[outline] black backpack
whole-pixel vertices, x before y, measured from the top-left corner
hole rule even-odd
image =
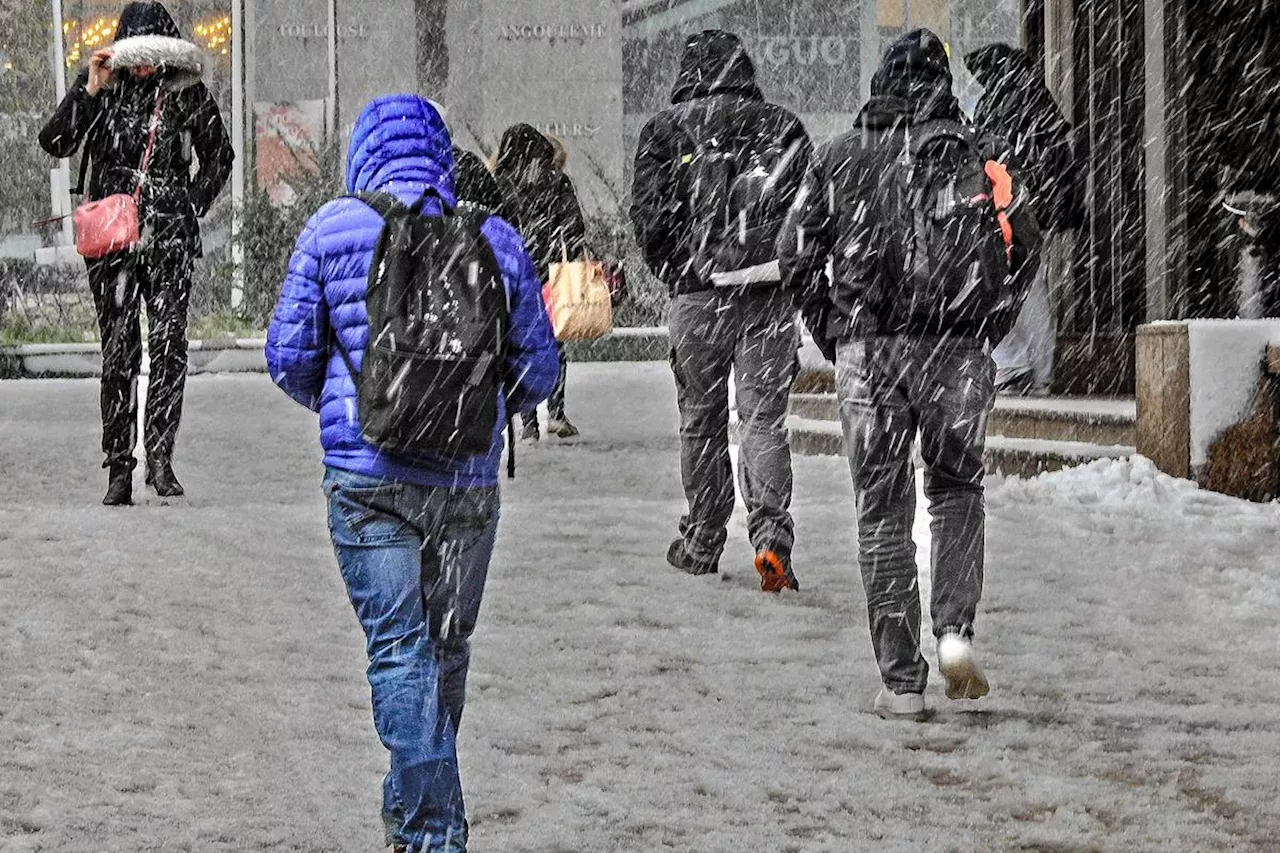
[[[415,456],[431,453],[449,456],[484,455],[490,450],[499,409],[509,312],[506,292],[496,258],[480,230],[489,214],[477,209],[452,209],[442,201],[444,215],[423,215],[420,211],[429,191],[408,207],[388,193],[360,193],[352,195],[376,210],[385,222],[371,260],[366,296],[369,335],[360,372],[341,343],[337,346],[357,387],[358,415],[363,437],[373,445],[396,454]]]
[[[692,239],[693,271],[701,279],[708,280],[712,274],[748,269],[777,260],[776,238],[785,218],[791,198],[774,189],[796,151],[775,145],[761,146],[757,128],[742,127],[738,132],[720,131],[700,140],[686,130],[693,144],[693,154],[682,159],[684,188],[693,220]]]
[[[990,156],[993,149],[956,121],[927,122],[909,129],[907,143],[880,176],[875,203],[882,280],[880,316],[889,318],[892,329],[916,334],[963,335],[998,342],[1011,329],[1039,263],[1040,231],[1023,191],[1009,171]]]

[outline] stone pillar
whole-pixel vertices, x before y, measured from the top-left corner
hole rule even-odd
[[[1143,148],[1145,153],[1146,205],[1146,320],[1150,322],[1170,318],[1169,255],[1169,183],[1168,179],[1169,139],[1166,125],[1168,105],[1167,77],[1165,55],[1165,0],[1144,0],[1145,22],[1145,104]]]
[[[611,0],[584,0],[570,5],[558,0],[525,0],[517,5],[503,0],[451,0],[447,32],[450,59],[449,82],[449,120],[460,143],[489,152],[495,148],[505,128],[520,121],[561,138],[569,149],[568,172],[576,185],[583,204],[587,210],[615,210],[625,203],[623,166],[622,31],[620,6]]]

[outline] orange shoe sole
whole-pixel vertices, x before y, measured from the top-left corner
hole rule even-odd
[[[785,589],[799,590],[799,586],[794,577],[788,578],[785,565],[779,556],[771,551],[762,551],[755,556],[755,567],[761,578],[761,588],[763,592],[777,593]]]

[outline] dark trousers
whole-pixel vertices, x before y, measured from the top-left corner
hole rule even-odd
[[[142,346],[140,310],[145,302],[148,321],[150,376],[144,419],[144,445],[148,459],[158,461],[171,459],[180,421],[187,368],[187,327],[193,260],[189,254],[175,249],[147,249],[136,252],[125,252],[86,262],[102,343],[101,413],[103,425],[104,466],[133,465],[136,442],[138,376],[141,370]]]
[[[789,509],[792,495],[792,467],[786,422],[791,388],[796,375],[799,332],[790,294],[775,288],[745,291],[712,290],[676,296],[670,311],[671,358],[680,413],[682,481],[689,508],[678,526],[687,551],[699,561],[716,562],[724,547],[735,498],[729,434],[729,384],[731,375],[735,382],[739,440],[739,483],[747,512],[748,535],[754,549],[791,554],[795,529]]]
[[[566,405],[567,360],[564,350],[563,343],[557,342],[559,369],[556,383],[551,394],[547,400],[548,418],[553,421],[566,419]],[[536,424],[538,420],[537,407],[521,413],[522,424]]]

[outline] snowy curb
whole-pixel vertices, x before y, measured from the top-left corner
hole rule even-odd
[[[101,352],[99,343],[61,343],[20,345],[0,348],[0,379],[33,378],[69,378],[101,376]],[[229,337],[188,341],[189,374],[266,372],[263,350],[265,339]],[[144,350],[142,371],[145,376],[150,369]]]
[[[101,376],[101,352],[99,343],[59,343],[55,344],[34,344],[0,347],[0,379],[39,378],[75,378]],[[601,340],[567,344],[570,361],[590,362],[666,360],[669,347],[667,329],[660,328],[620,328]],[[189,374],[216,373],[265,373],[264,338],[225,338],[189,341]],[[144,353],[142,370],[144,375],[148,372],[148,361]]]

